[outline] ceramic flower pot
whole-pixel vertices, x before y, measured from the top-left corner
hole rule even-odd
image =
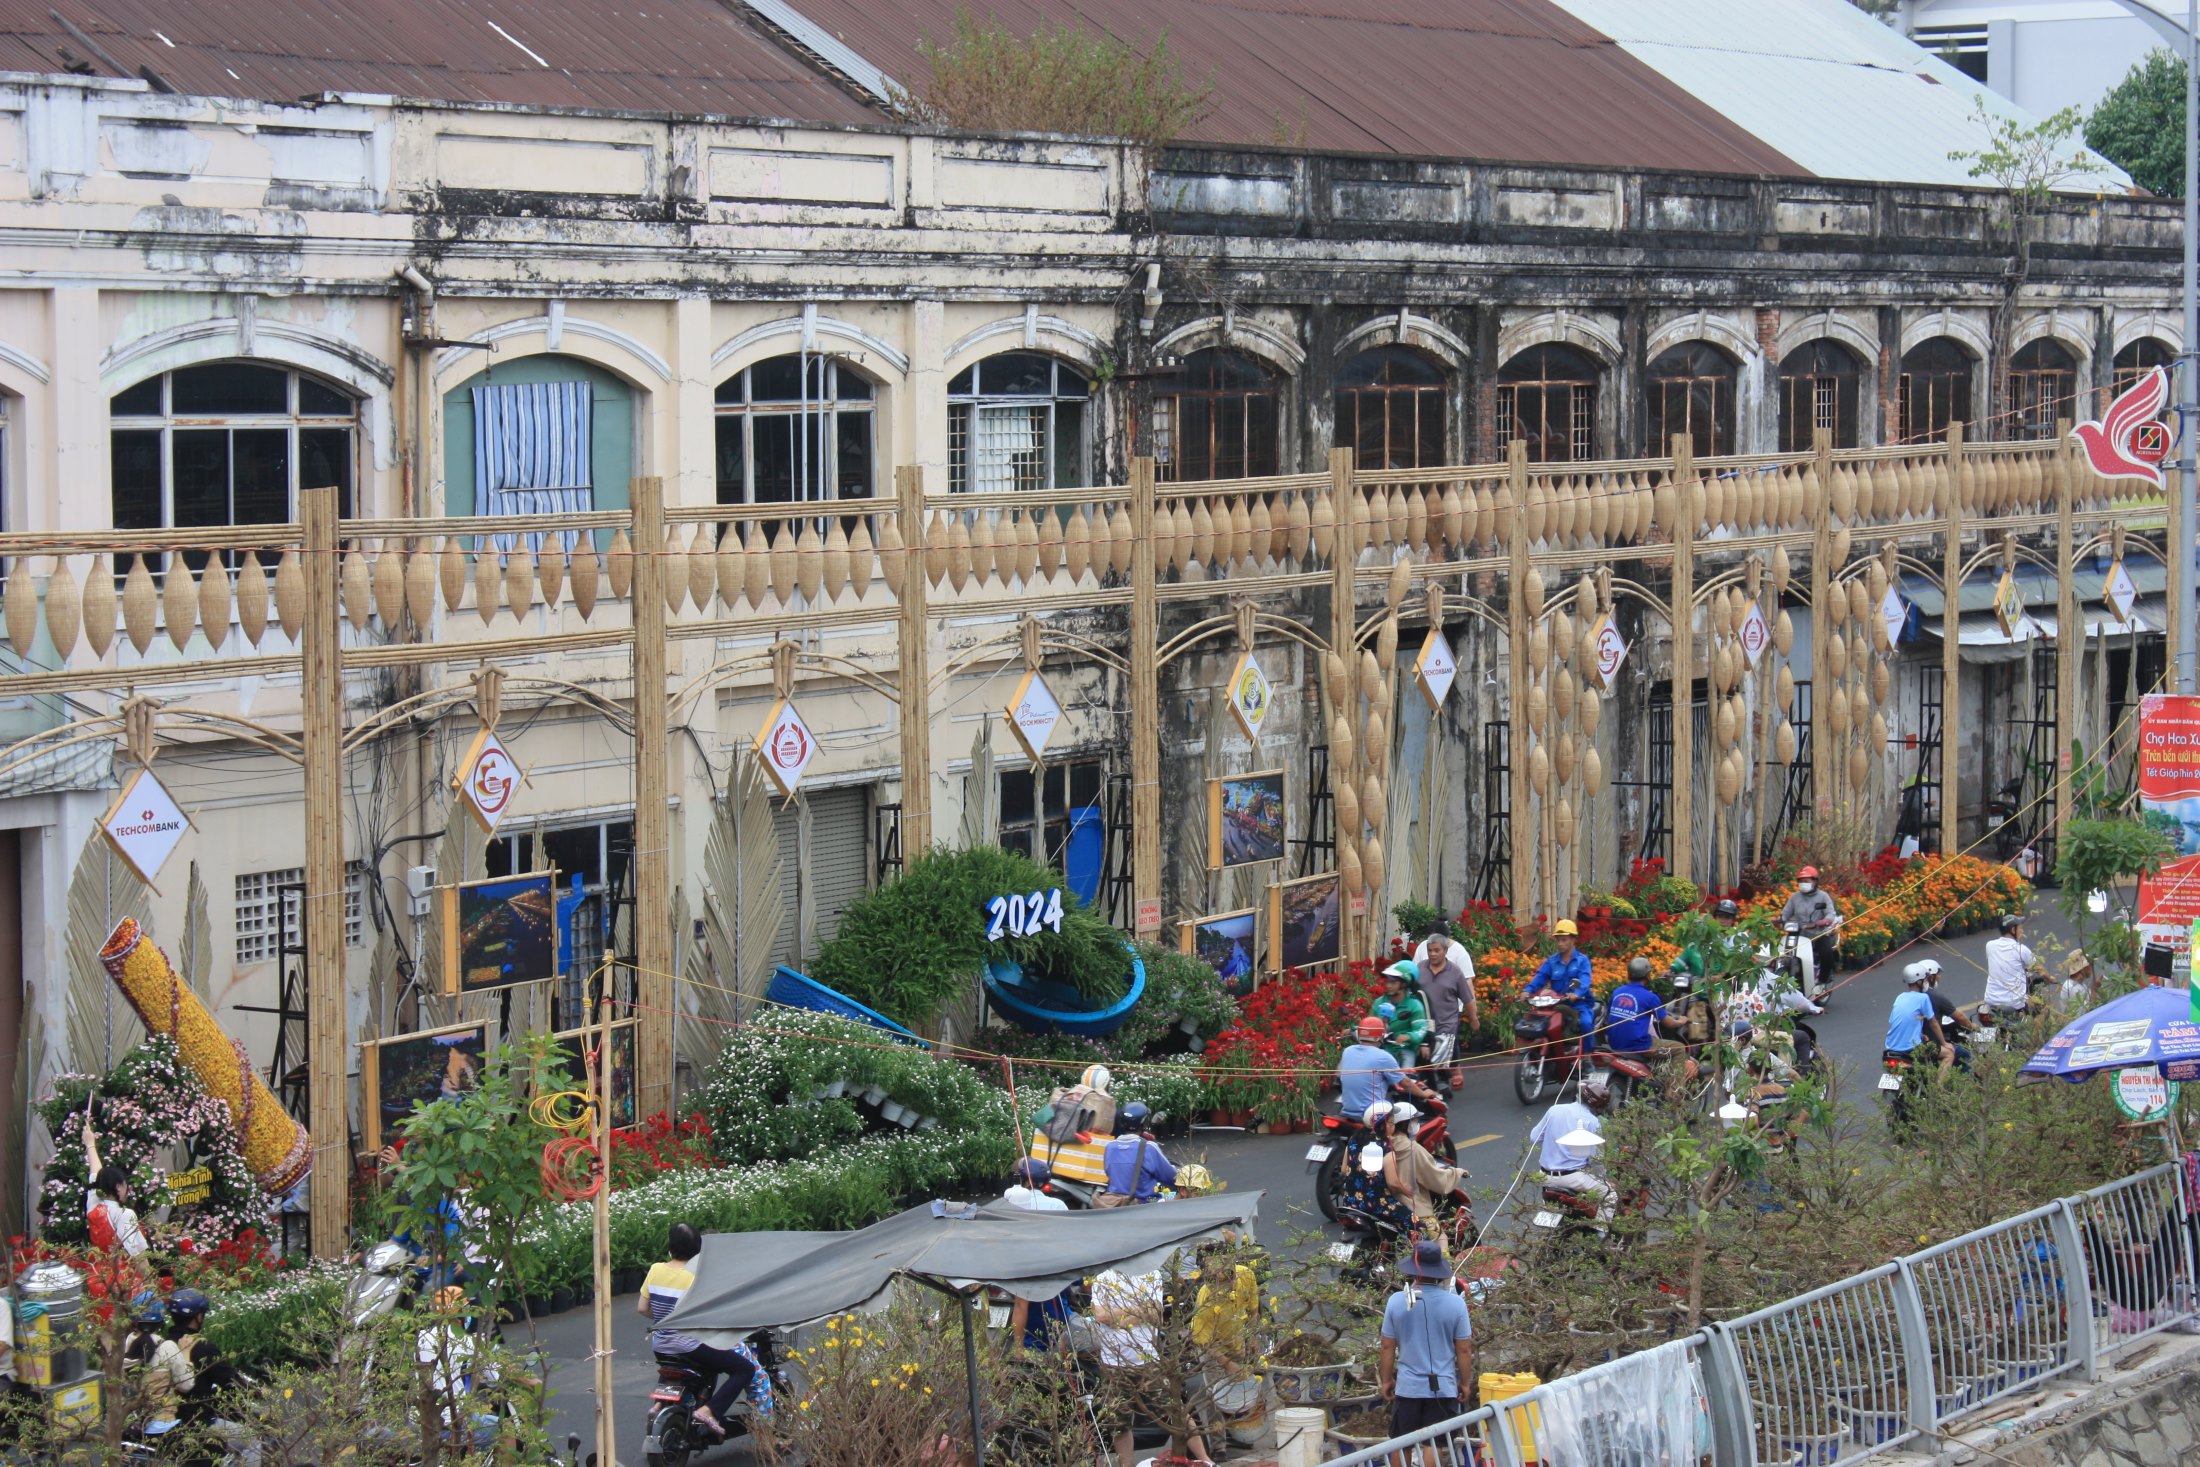
[[[888,1100],[880,1108],[880,1114],[882,1119],[891,1123],[901,1124],[905,1109],[899,1102]]]
[[[1340,1362],[1301,1366],[1262,1365],[1273,1399],[1281,1406],[1327,1406],[1341,1399],[1351,1384],[1349,1362]]]
[[[875,1107],[880,1105],[886,1099],[886,1088],[882,1085],[873,1085],[864,1092],[862,1098],[865,1103]]]

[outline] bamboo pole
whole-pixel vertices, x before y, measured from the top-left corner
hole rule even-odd
[[[1958,751],[1960,668],[1960,599],[1962,587],[1961,551],[1964,460],[1962,423],[1950,422],[1946,434],[1947,472],[1944,483],[1942,511],[1944,540],[1942,569],[1943,611],[1940,812],[1940,851],[1944,856],[1958,851]]]
[[[2084,645],[2083,609],[2078,602],[2075,589],[2076,564],[2074,515],[2075,463],[2070,443],[2070,422],[2058,419],[2055,449],[2047,462],[2054,481],[2057,522],[2058,578],[2056,750],[2054,787],[2055,807],[2054,833],[2059,842],[2070,816],[2073,744],[2077,725],[2077,683],[2081,650]]]
[[[898,649],[899,727],[902,780],[901,846],[905,865],[928,850],[933,840],[929,743],[927,582],[924,565],[926,535],[923,467],[903,465],[896,468],[897,510],[904,561],[898,598]]]
[[[1507,517],[1507,543],[1509,560],[1508,621],[1508,673],[1510,806],[1509,833],[1513,908],[1524,916],[1532,910],[1536,826],[1530,815],[1531,789],[1528,770],[1528,727],[1526,713],[1529,625],[1526,586],[1530,565],[1524,508],[1529,486],[1525,441],[1516,439],[1508,445],[1511,507]]]
[[[1810,570],[1812,719],[1812,775],[1814,812],[1822,816],[1832,814],[1836,781],[1839,776],[1839,751],[1828,734],[1824,712],[1832,697],[1839,695],[1835,680],[1826,674],[1825,649],[1833,633],[1827,610],[1836,567],[1832,565],[1832,472],[1830,431],[1814,429],[1813,444],[1818,491],[1811,506],[1813,542]]]
[[[306,601],[301,638],[303,750],[306,829],[304,918],[306,945],[310,1126],[315,1154],[309,1192],[311,1249],[318,1258],[340,1258],[348,1244],[349,1051],[345,976],[341,656],[339,646],[337,489],[317,488],[300,492]]]
[[[1356,510],[1355,457],[1351,448],[1333,448],[1329,455],[1330,489],[1335,510],[1334,545],[1331,561],[1331,609],[1330,646],[1347,668],[1346,690],[1331,709],[1360,735],[1356,746],[1364,756],[1365,722],[1359,717],[1360,697],[1349,689],[1358,688],[1356,577],[1361,519]],[[1340,950],[1348,959],[1361,954],[1358,944],[1361,922],[1353,915],[1354,893],[1340,891]],[[1344,779],[1359,789],[1357,761],[1338,761],[1335,747],[1330,748],[1332,784]],[[1340,847],[1345,839],[1359,840],[1361,830],[1340,828],[1336,831]]]
[[[1130,615],[1132,814],[1134,927],[1139,937],[1156,938],[1161,924],[1162,882],[1158,666],[1158,612],[1154,534],[1156,499],[1153,459],[1144,455],[1133,459],[1131,473],[1132,572],[1133,596]]]
[[[590,1069],[596,1190],[592,1210],[592,1253],[596,1454],[598,1463],[616,1463],[613,1378],[613,1346],[610,1234],[611,1075],[609,1046],[613,955],[608,954],[598,974],[594,1044],[595,1056]]]
[[[1775,713],[1773,706],[1773,665],[1778,653],[1770,639],[1771,628],[1776,624],[1783,597],[1768,569],[1760,572],[1757,603],[1766,620],[1767,642],[1756,667],[1759,709],[1758,730],[1753,752],[1755,769],[1754,812],[1751,848],[1753,863],[1762,862],[1764,852],[1765,806],[1769,781],[1768,758],[1772,750]]]
[[[635,688],[634,948],[639,1005],[637,1096],[641,1115],[670,1109],[674,1061],[670,1017],[674,1007],[671,914],[670,753],[668,727],[665,556],[655,552],[665,544],[662,477],[646,476],[633,480],[635,567],[631,590],[632,666]]]
[[[1673,769],[1671,859],[1668,864],[1669,875],[1692,880],[1693,828],[1693,685],[1695,678],[1694,631],[1694,549],[1697,527],[1692,439],[1681,433],[1671,437],[1676,523],[1670,527],[1674,548],[1671,599],[1672,620],[1671,687]]]

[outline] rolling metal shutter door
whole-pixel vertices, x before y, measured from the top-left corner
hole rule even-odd
[[[785,913],[773,952],[773,961],[801,970],[837,929],[839,912],[868,889],[871,857],[869,786],[858,786],[813,791],[799,797],[806,802],[810,836],[808,853],[800,849],[801,812],[792,804],[774,811],[774,830],[778,845]],[[801,918],[805,910],[813,916],[815,931],[804,930]]]
[[[868,889],[871,860],[870,787],[860,785],[820,791],[810,798],[811,846],[805,866],[805,878],[812,882],[811,907],[816,926],[815,938],[805,949],[811,951],[836,933],[841,911]]]

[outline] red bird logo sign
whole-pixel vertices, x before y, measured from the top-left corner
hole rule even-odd
[[[2095,472],[2105,479],[2138,478],[2160,488],[2163,483],[2162,465],[2172,445],[2169,430],[2158,418],[2168,400],[2169,383],[2166,371],[2157,365],[2115,398],[2101,420],[2077,424],[2072,432]]]

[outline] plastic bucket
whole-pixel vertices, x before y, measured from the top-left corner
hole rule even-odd
[[[1531,1373],[1484,1373],[1477,1377],[1481,1403],[1485,1406],[1495,1407],[1529,1392],[1541,1384],[1540,1378]],[[1504,1414],[1508,1416],[1518,1443],[1521,1460],[1525,1462],[1537,1461],[1533,1429],[1539,1420],[1539,1410],[1532,1404],[1523,1410]]]
[[[1276,1467],[1315,1467],[1322,1461],[1326,1416],[1325,1410],[1317,1407],[1284,1407],[1274,1412],[1277,1446]]]

